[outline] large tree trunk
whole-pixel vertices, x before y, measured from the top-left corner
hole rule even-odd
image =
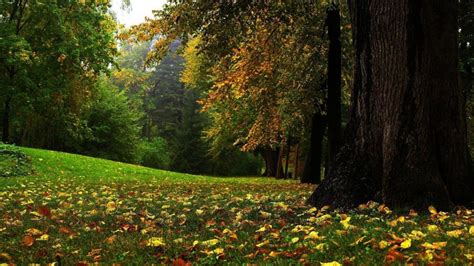
[[[328,161],[327,166],[330,166],[334,160],[341,145],[342,134],[341,131],[341,43],[340,39],[341,31],[340,27],[341,23],[340,12],[338,6],[334,5],[327,10],[327,17],[326,21],[328,29],[329,44],[328,65],[328,91],[327,106],[328,112],[327,116],[328,122],[328,141],[329,145],[328,152]]]
[[[319,184],[321,181],[321,170],[322,156],[323,140],[326,129],[326,116],[318,112],[313,115],[312,123],[312,127],[310,139],[310,148],[307,156],[305,162],[304,169],[301,181],[303,183]]]
[[[330,204],[334,207],[352,207],[370,200],[380,200],[392,207],[403,207],[424,209],[431,204],[446,210],[454,204],[470,204],[474,196],[472,178],[469,174],[465,116],[461,89],[458,83],[457,0],[405,0],[391,1],[359,0],[350,2],[356,54],[354,87],[352,93],[351,114],[345,137],[345,144],[341,149],[326,178],[310,198],[311,203],[318,206]]]
[[[2,142],[7,143],[8,143],[10,138],[9,134],[10,122],[10,111],[11,97],[9,96],[6,97],[4,104],[4,108],[2,122]]]

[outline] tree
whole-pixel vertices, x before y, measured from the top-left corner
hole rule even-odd
[[[313,205],[320,206],[328,204],[337,207],[352,207],[369,200],[380,200],[392,207],[404,207],[424,209],[430,204],[446,210],[454,204],[471,204],[473,199],[473,179],[470,171],[466,135],[466,124],[462,90],[458,83],[458,44],[457,1],[451,0],[429,1],[350,1],[356,57],[350,119],[346,131],[345,142],[329,172],[328,176],[315,191],[309,200]]]
[[[0,0],[0,98],[3,102],[2,127],[2,138],[7,141],[14,142],[21,145],[65,150],[69,150],[68,144],[78,138],[86,130],[85,123],[81,117],[86,110],[92,87],[99,75],[107,71],[116,53],[114,34],[116,24],[108,13],[108,1],[42,1],[20,0],[11,1]]]

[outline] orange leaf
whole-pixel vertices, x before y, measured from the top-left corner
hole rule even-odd
[[[63,234],[67,234],[69,235],[73,234],[73,231],[70,229],[66,227],[62,226],[59,228],[59,232]]]
[[[184,260],[185,259],[179,258],[175,260],[172,263],[173,266],[188,266],[193,265],[189,262]]]
[[[33,245],[35,241],[35,239],[30,235],[25,235],[22,240],[22,244],[27,247],[29,247]]]

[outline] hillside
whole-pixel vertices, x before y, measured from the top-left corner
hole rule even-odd
[[[474,218],[470,210],[460,210],[456,213],[445,213],[430,209],[430,215],[417,215],[413,212],[396,213],[383,206],[372,202],[346,213],[308,207],[304,202],[314,187],[290,181],[263,178],[223,178],[188,175],[70,154],[36,149],[19,148],[31,157],[36,172],[31,176],[0,178],[0,262],[22,264],[60,262],[67,265],[98,262],[141,265],[156,263],[180,265],[199,264],[238,264],[247,263],[306,264],[338,265],[363,264],[371,265],[394,262],[466,264],[474,257]]]

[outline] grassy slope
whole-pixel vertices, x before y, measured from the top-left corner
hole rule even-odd
[[[359,211],[345,214],[312,209],[303,203],[314,187],[299,184],[293,181],[281,181],[265,178],[221,178],[190,175],[152,169],[82,156],[42,150],[21,148],[32,157],[36,172],[34,176],[0,179],[0,262],[13,262],[21,264],[35,262],[55,262],[57,257],[66,264],[100,261],[110,263],[139,264],[148,263],[170,263],[180,257],[187,261],[203,263],[252,263],[270,262],[279,264],[334,261],[358,264],[381,264],[384,260],[399,263],[410,261],[425,263],[438,261],[450,264],[466,264],[474,253],[474,219],[471,212],[464,211],[459,214],[434,213],[429,216],[396,215],[375,204]]]

